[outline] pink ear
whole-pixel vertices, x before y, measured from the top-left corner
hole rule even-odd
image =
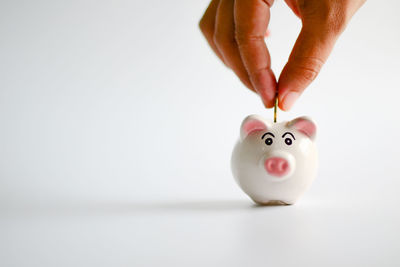
[[[291,121],[288,126],[291,127],[293,127],[298,131],[304,134],[309,137],[309,138],[314,139],[316,134],[316,126],[314,122],[310,119],[306,117],[300,117],[296,119]]]
[[[250,134],[257,131],[262,131],[267,129],[267,127],[263,121],[255,115],[250,115],[242,122],[241,131],[241,137],[242,139],[249,135]]]

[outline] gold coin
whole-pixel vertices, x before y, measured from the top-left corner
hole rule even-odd
[[[276,94],[275,98],[274,113],[274,123],[278,122],[277,121],[277,117],[278,101],[278,94]]]

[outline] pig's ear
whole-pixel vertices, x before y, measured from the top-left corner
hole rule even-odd
[[[288,122],[287,126],[293,128],[309,137],[310,139],[314,140],[316,136],[316,126],[315,124],[310,118],[306,117],[300,117]]]
[[[244,119],[241,125],[240,135],[242,140],[247,136],[252,133],[258,131],[264,131],[267,129],[267,125],[266,125],[261,117],[257,115],[250,115]]]

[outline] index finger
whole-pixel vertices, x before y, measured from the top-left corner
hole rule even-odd
[[[277,84],[275,76],[271,69],[271,64],[270,55],[265,42],[264,37],[268,27],[270,16],[270,7],[274,0],[235,0],[234,14],[235,20],[235,37],[243,63],[247,71],[251,82],[254,88],[262,98],[264,105],[268,108],[273,107],[275,95],[277,88]]]

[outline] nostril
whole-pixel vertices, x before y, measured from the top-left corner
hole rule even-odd
[[[288,164],[287,161],[283,160],[285,161],[279,161],[279,169],[280,171],[284,171],[288,168]]]
[[[271,157],[273,158],[269,158],[265,161],[264,166],[267,172],[272,175],[280,177],[283,176],[289,172],[289,164],[287,160],[283,158],[277,157]]]

